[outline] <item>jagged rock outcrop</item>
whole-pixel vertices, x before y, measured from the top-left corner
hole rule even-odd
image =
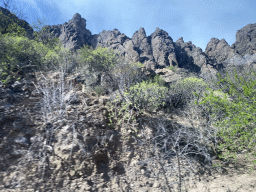
[[[155,70],[158,69],[162,69],[172,65],[182,68],[194,73],[201,74],[201,77],[206,76],[204,77],[216,76],[218,70],[226,68],[231,65],[235,65],[246,64],[255,67],[256,59],[252,56],[251,56],[256,48],[255,31],[256,24],[251,24],[246,26],[242,29],[237,31],[236,38],[237,38],[236,43],[231,46],[223,39],[212,38],[207,45],[205,52],[203,52],[201,48],[195,46],[191,41],[187,42],[184,42],[182,37],[175,42],[173,40],[166,31],[158,28],[149,36],[147,36],[144,28],[141,28],[133,34],[132,38],[130,38],[116,29],[107,31],[103,30],[101,33],[92,35],[90,31],[86,27],[86,21],[80,14],[76,13],[70,21],[60,25],[46,26],[46,27],[53,36],[59,38],[63,46],[70,50],[75,51],[85,45],[91,45],[93,48],[104,47],[118,51],[123,58],[128,62],[141,62],[146,68]],[[156,73],[165,74],[165,77],[171,77],[173,74],[166,71],[159,71]],[[168,82],[171,78],[164,78]]]
[[[175,42],[175,49],[177,57],[178,64],[180,68],[184,68],[196,73],[200,72],[201,67],[207,63],[207,58],[205,54],[203,52],[201,48],[197,47],[190,41],[185,43],[182,37]]]
[[[247,54],[251,55],[256,53],[256,24],[249,24],[237,31],[236,36],[236,42],[230,47],[235,49],[235,52],[243,56],[246,54]]]
[[[156,64],[154,61],[154,58],[152,53],[151,42],[151,38],[146,36],[146,33],[144,28],[141,28],[133,34],[132,38],[133,44],[134,42],[135,49],[139,54],[140,58],[140,62],[144,64],[147,68],[154,68]]]
[[[169,66],[171,65],[175,66],[178,65],[174,45],[174,43],[172,39],[168,34],[168,33],[161,29],[157,28],[156,28],[155,32],[150,36],[151,38],[151,45],[154,58],[155,62],[161,67],[159,68],[164,68]]]
[[[208,61],[211,65],[215,65],[215,67],[219,69],[220,68],[226,67],[226,65],[223,66],[224,63],[223,62],[228,59],[234,56],[234,49],[231,48],[225,40],[226,39],[222,39],[220,40],[216,38],[211,38],[210,42],[207,45],[206,50],[205,48],[205,53],[208,57]]]
[[[4,14],[0,16],[1,18],[1,24],[0,24],[2,28],[3,29],[9,25],[8,23],[9,19],[13,22],[17,23],[20,27],[24,28],[27,34],[26,35],[29,39],[33,39],[33,29],[29,24],[29,23],[22,19],[19,19],[16,15],[12,14],[9,10],[2,7],[0,7],[0,12],[1,12]]]
[[[169,66],[170,64],[177,65],[176,54],[175,56],[174,45],[172,38],[168,36],[168,33],[158,28],[156,30],[150,37],[146,37],[145,29],[141,28],[135,32],[132,38],[127,37],[122,33],[116,29],[112,31],[107,31],[103,30],[99,35],[94,35],[92,39],[92,44],[94,48],[100,47],[107,47],[110,49],[114,49],[120,52],[125,59],[130,62],[140,62],[149,68],[158,68],[159,65],[161,68]]]
[[[86,29],[86,20],[83,18],[81,18],[81,15],[77,13],[73,16],[73,17],[68,23],[64,23],[62,26],[61,31],[59,38],[65,48],[67,48],[71,50],[75,50],[81,47],[85,44],[85,45],[89,45],[91,44],[90,41],[91,33],[90,31]]]
[[[49,30],[49,33],[51,33],[50,37],[58,37],[63,47],[68,49],[72,51],[75,51],[80,48],[84,45],[91,45],[91,38],[92,36],[90,31],[86,29],[86,21],[83,17],[82,19],[80,13],[76,13],[71,20],[68,21],[63,24],[55,25],[50,26],[50,25],[45,26],[44,29]]]

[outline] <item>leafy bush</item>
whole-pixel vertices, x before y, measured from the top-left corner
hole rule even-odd
[[[132,85],[142,81],[144,79],[146,79],[141,69],[144,66],[140,63],[126,63],[122,57],[120,57],[120,53],[112,51],[107,48],[98,47],[97,49],[93,50],[93,48],[85,45],[82,49],[78,50],[78,52],[80,59],[80,71],[83,71],[87,85],[91,85],[93,89],[96,86],[103,86],[107,92],[112,92],[118,89],[120,95],[122,100],[125,99],[123,95],[124,91]]]
[[[155,110],[160,106],[164,105],[165,103],[165,98],[167,94],[168,90],[166,87],[161,86],[160,87],[158,83],[149,83],[144,81],[142,82],[130,87],[125,93],[125,95],[128,99],[129,103],[133,106],[136,106],[137,108],[144,109],[150,111]]]
[[[28,72],[26,68],[28,66],[32,66],[37,69],[41,68],[40,69],[44,70],[53,67],[50,65],[58,65],[60,58],[59,54],[62,49],[58,45],[52,50],[44,45],[40,41],[39,43],[33,40],[29,40],[27,37],[9,36],[1,36],[0,41],[2,49],[0,51],[0,73],[1,71],[0,77],[1,81],[6,84],[6,83],[17,80],[18,76],[19,78],[23,72]]]
[[[0,11],[0,33],[5,36],[7,35],[10,36],[25,36],[27,34],[24,28],[20,27],[17,20],[11,19],[11,16],[15,16],[11,13],[10,12],[9,16],[4,15],[2,11]],[[22,23],[25,24],[25,23],[26,22]]]
[[[222,119],[216,122],[214,126],[219,127],[219,131],[218,135],[220,138],[217,150],[220,152],[219,157],[226,159],[235,159],[240,152],[245,151],[248,153],[253,152],[256,158],[255,146],[256,138],[256,130],[255,126],[256,118],[256,96],[255,98],[256,90],[255,86],[256,84],[256,80],[249,80],[245,81],[243,76],[240,77],[239,78],[235,70],[235,82],[232,81],[227,73],[227,78],[221,79],[220,74],[218,84],[222,83],[226,86],[221,90],[225,89],[229,89],[229,95],[232,96],[233,102],[228,101],[227,94],[222,98],[218,96],[215,96],[213,91],[209,89],[210,94],[205,93],[205,95],[200,103],[203,104],[210,103],[215,113],[211,116],[214,118],[219,111],[224,111]],[[254,73],[254,78],[256,75],[256,73]]]
[[[158,73],[154,78],[153,80],[149,80],[149,82],[156,83],[160,86],[165,86],[166,84],[166,83],[163,79]]]
[[[200,96],[205,91],[208,86],[208,84],[201,79],[199,79],[195,77],[190,77],[182,79],[181,79],[171,85],[170,84],[169,95],[169,102],[173,104],[175,108],[176,107],[183,107],[195,98],[194,92],[199,92]]]

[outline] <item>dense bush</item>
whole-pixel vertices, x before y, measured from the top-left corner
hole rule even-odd
[[[234,81],[232,81],[228,74],[224,79],[221,79],[220,74],[218,84],[222,84],[225,85],[222,90],[226,89],[231,97],[232,97],[233,101],[228,101],[227,95],[221,98],[221,97],[214,95],[213,91],[209,89],[210,94],[205,93],[205,95],[200,103],[203,104],[210,103],[215,113],[211,115],[213,118],[222,110],[222,118],[214,124],[220,129],[218,135],[220,139],[219,140],[218,148],[216,150],[220,152],[219,157],[226,159],[235,159],[238,153],[244,152],[249,153],[253,152],[256,157],[255,149],[256,135],[256,129],[255,125],[256,119],[256,80],[255,80],[256,73],[254,73],[254,78],[246,81],[244,79],[241,75],[240,78],[235,71]]]
[[[26,36],[27,33],[26,33],[25,29],[18,25],[18,21],[16,20],[11,19],[12,16],[13,18],[13,14],[10,13],[9,16],[4,15],[2,11],[0,11],[0,32],[2,35],[17,36]],[[25,21],[23,24],[25,25]]]
[[[15,37],[9,36],[1,36],[0,41],[2,49],[0,51],[0,62],[1,60],[0,69],[1,73],[0,76],[2,83],[6,83],[17,80],[22,72],[28,72],[27,69],[28,66],[32,66],[38,69],[45,70],[52,67],[52,65],[57,65],[60,59],[59,54],[62,49],[58,45],[53,49],[51,49],[42,44],[24,37],[14,36]]]
[[[159,84],[155,82],[156,83],[149,83],[144,81],[142,82],[132,86],[125,92],[125,97],[126,95],[127,99],[131,105],[141,109],[146,109],[144,110],[151,111],[156,110],[159,106],[163,106],[165,103],[165,99],[168,92],[167,88],[163,86],[159,86]]]
[[[201,96],[208,86],[208,84],[204,81],[195,77],[189,77],[187,78],[181,79],[174,83],[170,85],[169,94],[168,99],[171,104],[176,108],[182,108],[195,98],[194,92],[198,92]]]

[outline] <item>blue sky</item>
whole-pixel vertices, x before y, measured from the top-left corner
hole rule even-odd
[[[141,27],[145,29],[147,36],[151,35],[157,27],[166,31],[169,35],[175,41],[182,36],[185,42],[190,41],[204,51],[208,42],[213,37],[220,39],[224,38],[230,46],[235,42],[236,31],[248,24],[256,23],[256,0],[21,0],[17,0],[16,7],[22,10],[27,18],[26,21],[31,24],[39,19],[45,19],[46,24],[53,25],[62,24],[69,21],[75,13],[78,13],[87,20],[87,27],[93,34],[97,34],[105,30],[112,30],[115,28],[126,35],[131,38],[134,32]]]

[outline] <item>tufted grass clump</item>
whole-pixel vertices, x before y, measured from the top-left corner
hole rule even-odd
[[[173,72],[177,71],[177,66],[170,65],[169,67],[165,67],[168,69],[173,71]]]

